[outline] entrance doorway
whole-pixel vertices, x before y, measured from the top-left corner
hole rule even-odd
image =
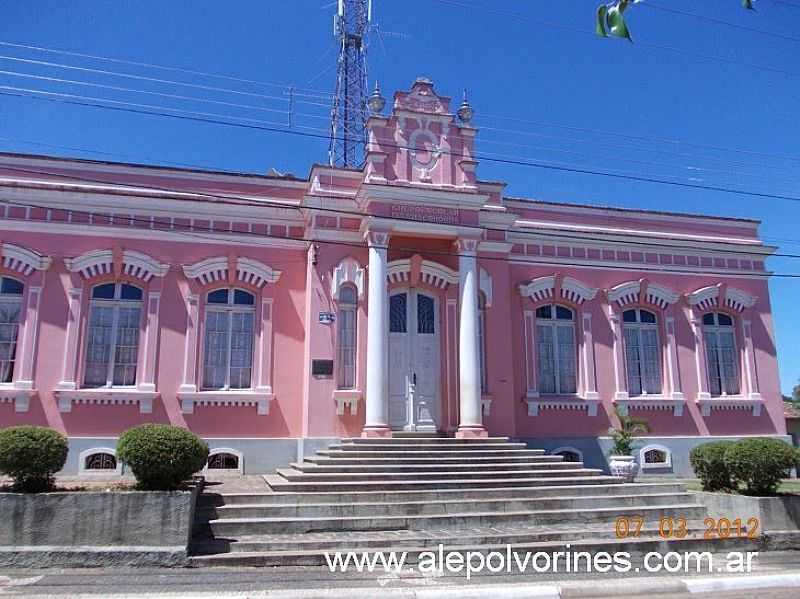
[[[438,299],[432,295],[413,289],[391,292],[389,305],[389,423],[392,430],[422,431],[437,431],[440,411],[440,335]]]

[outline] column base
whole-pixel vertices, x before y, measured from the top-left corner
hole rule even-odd
[[[392,438],[392,430],[387,426],[373,425],[371,426],[366,426],[362,429],[361,438]]]
[[[486,438],[489,436],[487,430],[481,425],[460,425],[455,434],[455,438]]]

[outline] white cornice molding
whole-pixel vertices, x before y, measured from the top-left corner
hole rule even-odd
[[[652,304],[664,309],[669,305],[676,303],[680,297],[680,294],[662,285],[651,283],[647,285],[644,299],[641,295],[642,281],[629,281],[618,284],[607,291],[609,301],[615,302],[620,306],[637,303],[641,301]]]
[[[718,307],[720,304],[719,298],[721,285],[713,285],[698,289],[693,292],[687,294],[687,300],[690,306],[695,306],[701,311],[706,310],[712,307]],[[732,287],[726,287],[724,302],[724,306],[739,312],[743,311],[754,306],[758,298],[747,293],[740,289]]]
[[[183,271],[188,278],[198,280],[201,284],[206,285],[228,280],[229,259],[225,256],[217,256],[208,258],[191,265],[183,265]],[[282,273],[259,261],[251,258],[239,257],[236,261],[236,279],[259,288],[268,283],[277,283]]]
[[[338,299],[339,291],[344,284],[351,284],[357,289],[358,297],[363,300],[364,290],[364,282],[365,270],[358,261],[353,258],[348,256],[341,260],[338,265],[334,268],[331,279],[331,295],[334,299]]]
[[[77,257],[64,259],[65,265],[70,272],[80,272],[84,278],[89,279],[94,277],[114,273],[114,252],[110,249],[99,249],[87,252]],[[124,274],[147,282],[155,276],[162,277],[169,271],[169,265],[161,263],[155,259],[143,253],[125,249],[122,253],[122,268]]]
[[[51,258],[42,255],[33,250],[15,244],[7,243],[2,243],[2,261],[3,267],[9,270],[18,272],[26,276],[30,275],[35,270],[46,270],[52,262]]]
[[[455,284],[459,282],[459,276],[458,272],[446,266],[432,261],[422,260],[420,268],[420,281],[434,287],[445,289],[451,284]],[[411,259],[401,259],[390,262],[387,266],[387,278],[390,283],[405,283],[410,281],[411,265]]]
[[[598,290],[597,288],[593,288],[571,277],[564,277],[561,283],[560,290],[560,298],[574,303],[579,305],[596,297]],[[533,279],[529,283],[519,285],[519,293],[524,297],[530,297],[536,302],[546,299],[556,299],[554,294],[556,278],[554,274]]]

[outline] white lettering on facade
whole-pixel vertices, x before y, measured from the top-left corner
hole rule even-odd
[[[452,208],[396,204],[391,206],[391,217],[404,220],[410,220],[440,224],[451,224],[455,225],[459,224],[459,214],[458,209]]]

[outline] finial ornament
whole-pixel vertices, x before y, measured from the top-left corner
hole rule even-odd
[[[462,123],[466,125],[469,125],[474,115],[474,111],[468,101],[467,96],[467,89],[464,90],[463,100],[457,112],[457,114]]]
[[[372,115],[380,115],[385,107],[386,101],[382,95],[377,81],[376,79],[375,88],[369,97],[367,103]]]

